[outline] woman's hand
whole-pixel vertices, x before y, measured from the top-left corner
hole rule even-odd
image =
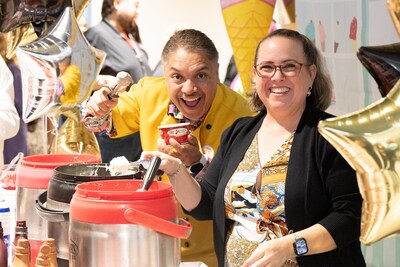
[[[183,207],[188,211],[192,210],[199,204],[201,197],[201,189],[199,184],[190,174],[182,163],[183,162],[179,159],[162,152],[156,151],[143,151],[140,159],[145,159],[149,160],[153,157],[156,156],[161,159],[161,163],[159,169],[163,171],[167,174],[174,189],[174,192],[178,200]]]
[[[295,256],[292,244],[293,244],[293,240],[288,236],[283,237],[275,239],[264,242],[258,245],[249,258],[244,262],[243,267],[262,267],[266,266],[271,267],[279,267],[283,266],[286,261],[290,259],[294,260]]]
[[[143,151],[141,155],[141,159],[151,160],[153,158],[152,157],[156,156],[160,158],[161,162],[159,168],[161,170],[166,174],[169,176],[173,175],[178,172],[179,169],[180,171],[181,165],[182,163],[180,159],[174,157],[162,152],[156,151]]]

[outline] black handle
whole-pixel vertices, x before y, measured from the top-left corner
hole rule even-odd
[[[143,184],[141,190],[146,191],[149,189],[157,173],[159,167],[161,163],[161,159],[158,157],[154,156],[151,160],[148,169],[147,167],[147,171],[143,179]]]

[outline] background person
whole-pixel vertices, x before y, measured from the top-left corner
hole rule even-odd
[[[358,187],[355,172],[333,146],[319,134],[317,127],[319,121],[333,116],[323,111],[330,105],[332,86],[329,78],[323,67],[321,57],[315,46],[307,37],[292,30],[280,29],[271,33],[258,44],[254,64],[254,74],[255,89],[252,95],[252,105],[259,113],[256,117],[241,118],[224,132],[220,146],[208,169],[200,182],[192,178],[180,160],[159,152],[143,152],[142,157],[147,158],[156,155],[162,158],[161,169],[168,175],[178,200],[189,213],[199,219],[213,219],[215,245],[219,266],[267,266],[271,267],[292,266],[318,267],[323,266],[365,266],[359,243],[362,199]]]
[[[3,152],[4,146],[4,140],[11,138],[16,135],[19,129],[20,118],[17,111],[15,107],[14,98],[13,77],[11,72],[8,68],[3,58],[4,57],[0,57],[0,93],[2,97],[2,102],[0,106],[0,125],[3,125],[0,129],[0,166],[3,166],[4,162]]]
[[[108,100],[109,88],[103,88],[96,91],[86,104],[83,114],[84,120],[90,115],[99,118],[109,115],[112,120],[111,134],[116,137],[128,135],[134,132],[140,131],[143,150],[160,150],[180,159],[192,173],[200,171],[201,167],[207,168],[211,158],[219,145],[221,133],[238,118],[252,114],[247,101],[241,96],[219,82],[219,72],[218,53],[213,42],[202,32],[192,29],[176,31],[165,44],[161,57],[164,68],[164,78],[146,77],[142,79],[127,92],[120,95],[118,99]],[[211,267],[217,265],[212,242],[212,223],[208,221],[197,221],[190,217],[185,215],[194,228],[188,240],[181,240],[182,261],[201,261]],[[192,129],[192,133],[189,137],[189,144],[182,145],[171,139],[172,150],[161,138],[157,126],[185,122],[190,122]],[[106,122],[103,126],[90,128],[95,131],[105,130],[110,125]],[[201,174],[196,177],[200,179]]]
[[[232,55],[228,64],[226,72],[226,75],[224,80],[224,84],[230,87],[231,87],[231,84],[237,76],[238,74],[238,72],[234,57],[233,55]]]
[[[22,120],[23,112],[23,96],[22,87],[21,72],[19,68],[14,59],[15,58],[8,60],[6,57],[6,34],[0,33],[0,53],[7,65],[12,74],[13,78],[14,98],[14,105],[18,113],[19,119],[19,129],[17,134],[13,137],[4,141],[4,163],[9,164],[14,157],[20,152],[24,153],[26,157],[28,154],[27,129],[27,124]]]
[[[119,71],[127,71],[135,82],[144,76],[151,75],[152,71],[148,62],[148,55],[141,45],[139,31],[136,21],[138,15],[139,1],[131,0],[104,0],[102,7],[102,19],[100,23],[93,27],[88,29],[85,33],[87,40],[95,47],[108,53],[99,74],[115,76]],[[107,163],[114,158],[118,156],[125,156],[128,160],[133,161],[138,159],[142,150],[141,147],[139,133],[115,139],[110,139],[106,134],[96,134],[100,149],[103,162]]]

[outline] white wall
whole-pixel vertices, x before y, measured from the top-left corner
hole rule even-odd
[[[208,35],[214,42],[220,54],[220,78],[222,82],[224,80],[227,65],[232,54],[232,50],[227,32],[224,23],[219,0],[141,0],[140,5],[138,23],[144,47],[149,55],[151,68],[155,66],[160,58],[161,52],[164,45],[170,34],[176,27],[180,28],[184,27],[197,29]],[[85,11],[84,15],[89,26],[96,24],[101,18],[101,10],[102,0],[92,0]]]

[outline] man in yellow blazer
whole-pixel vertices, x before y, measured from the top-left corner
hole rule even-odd
[[[159,150],[179,158],[200,180],[202,176],[196,174],[202,170],[206,169],[219,145],[222,132],[238,118],[252,114],[247,102],[243,97],[219,82],[218,65],[218,53],[212,41],[202,32],[191,29],[178,31],[169,40],[162,51],[162,60],[164,68],[164,78],[145,77],[132,86],[130,90],[121,94],[116,100],[109,97],[110,89],[105,87],[96,91],[88,100],[83,111],[83,117],[107,118],[105,123],[95,127],[87,126],[95,131],[105,131],[113,137],[121,137],[140,131],[141,142],[143,150]],[[208,221],[198,221],[181,213],[192,225],[193,229],[189,239],[181,241],[182,261],[201,261],[211,267],[217,265],[213,247],[212,222]],[[190,122],[192,129],[188,144],[181,145],[171,139],[171,146],[167,146],[160,138],[158,126],[162,125],[179,123],[180,122]]]

